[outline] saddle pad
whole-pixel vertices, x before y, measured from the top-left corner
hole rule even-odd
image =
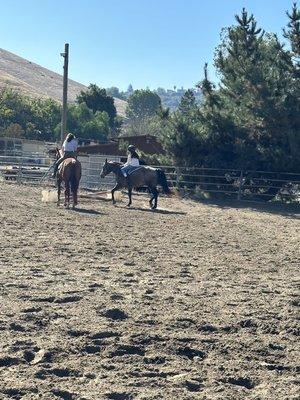
[[[143,168],[143,166],[139,166],[137,167],[136,167],[133,169],[129,171],[128,170],[128,175],[130,175],[134,172],[142,168]]]

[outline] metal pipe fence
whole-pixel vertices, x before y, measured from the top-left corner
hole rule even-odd
[[[173,166],[157,166],[165,171],[169,185],[183,194],[193,195],[199,198],[219,197],[243,200],[258,200],[265,201],[272,200],[300,202],[300,174],[279,172],[207,168],[189,168]],[[5,180],[20,183],[40,184],[53,183],[50,178],[52,165],[54,160],[49,157],[35,155],[33,156],[0,156],[0,173]],[[95,190],[110,190],[116,182],[112,174],[101,180],[100,173],[106,158],[116,161],[120,161],[119,157],[93,155],[80,155],[78,158],[82,165],[82,171],[81,188]]]

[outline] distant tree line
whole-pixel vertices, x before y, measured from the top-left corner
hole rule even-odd
[[[0,134],[1,136],[53,141],[60,139],[61,122],[61,104],[51,99],[32,98],[10,88],[5,88],[0,91]],[[91,83],[87,90],[81,92],[78,96],[74,104],[68,104],[68,113],[67,128],[78,137],[84,139],[93,139],[101,141],[106,141],[109,136],[117,135],[121,125],[121,121],[117,114],[113,98],[107,95],[106,91]]]
[[[178,88],[174,85],[173,89],[165,89],[160,87],[152,91],[160,97],[162,106],[171,110],[169,111],[175,111],[178,107],[182,98],[186,91],[183,87]],[[106,89],[107,94],[116,98],[123,100],[128,100],[134,91],[131,83],[126,91],[122,91],[117,87],[111,87]],[[195,96],[197,103],[200,104],[203,98],[201,90],[199,88],[189,89],[192,90]]]

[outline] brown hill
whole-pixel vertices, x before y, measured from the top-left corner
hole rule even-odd
[[[31,96],[42,97],[49,97],[60,102],[62,98],[62,76],[41,66],[16,55],[3,49],[0,49],[0,88],[7,86],[11,87]],[[68,80],[68,101],[73,103],[81,90],[86,90],[86,86],[70,79]],[[115,98],[115,104],[118,114],[125,117],[125,112],[126,102]]]

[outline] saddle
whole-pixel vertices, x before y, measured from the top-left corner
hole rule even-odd
[[[134,167],[131,167],[133,168],[129,171],[128,172],[128,176],[132,174],[134,172],[142,168],[144,166],[138,166]]]

